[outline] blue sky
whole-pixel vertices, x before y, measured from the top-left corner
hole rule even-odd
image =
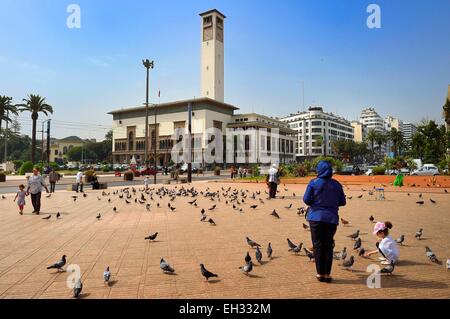
[[[110,110],[142,104],[145,99],[145,70],[141,63],[142,58],[155,59],[155,68],[151,74],[151,102],[158,102],[157,91],[161,89],[161,102],[200,96],[200,12],[216,7],[227,16],[225,23],[225,101],[241,108],[242,112],[259,112],[274,116],[282,116],[302,109],[302,80],[305,88],[305,106],[320,105],[351,120],[356,119],[364,106],[374,106],[382,116],[393,115],[407,121],[419,121],[424,118],[441,121],[441,111],[450,81],[450,0],[421,1],[417,0],[362,1],[356,0],[215,0],[108,1],[102,0],[0,0],[0,95],[12,96],[17,103],[30,92],[45,96],[54,107],[54,133],[56,137],[73,136],[102,138],[111,123]],[[71,2],[81,6],[81,29],[68,29],[66,8]],[[366,8],[371,2],[381,6],[381,29],[368,29]],[[25,114],[21,116],[24,132],[30,132],[30,121]],[[97,125],[76,125],[85,123]]]

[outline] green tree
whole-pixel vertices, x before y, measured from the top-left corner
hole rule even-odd
[[[450,128],[450,101],[447,97],[446,102],[443,106],[443,115],[445,122],[447,126],[447,128]]]
[[[377,139],[378,134],[374,129],[370,129],[367,134],[366,136],[366,140],[370,145],[371,146],[370,148],[372,156],[372,160],[374,160],[375,156],[374,149],[374,145]]]
[[[388,138],[392,143],[394,153],[394,157],[397,157],[399,149],[403,146],[403,143],[404,141],[402,132],[397,130],[396,128],[392,128],[390,132],[388,134]]]
[[[379,158],[382,158],[382,146],[387,142],[387,138],[386,134],[385,134],[381,132],[377,132],[376,135],[375,141],[378,147],[379,153]]]
[[[418,126],[416,134],[412,137],[411,150],[410,155],[416,158],[419,158],[426,163],[438,164],[445,156],[448,143],[449,134],[446,133],[444,125],[439,126],[433,121],[425,121]]]
[[[0,131],[1,133],[2,125],[3,121],[7,122],[11,122],[12,120],[11,115],[18,115],[17,107],[16,106],[12,104],[12,98],[10,97],[4,96],[0,96]]]
[[[27,99],[23,99],[24,104],[18,104],[17,106],[20,112],[26,111],[31,113],[32,123],[32,132],[31,155],[31,161],[35,164],[36,144],[36,127],[37,121],[39,117],[39,113],[43,113],[47,116],[53,113],[53,107],[45,102],[45,98],[38,95],[30,94]]]

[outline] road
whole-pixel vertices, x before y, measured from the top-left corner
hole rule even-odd
[[[107,176],[102,176],[98,176],[100,184],[103,182],[108,184],[108,187],[129,186],[143,186],[143,177],[136,178],[132,181],[127,181],[123,180],[123,177]],[[19,184],[26,184],[25,178],[23,179],[18,179],[10,180],[0,184],[0,194],[8,194],[17,192]],[[56,185],[56,190],[66,190],[68,185],[75,183],[75,176],[70,176],[68,177],[63,177]],[[216,176],[208,173],[204,175],[198,175],[193,174],[192,181],[199,181],[218,180],[226,178],[224,175],[220,176]],[[168,180],[171,177],[163,175],[158,175],[156,180],[157,184],[161,184]],[[86,189],[90,189],[92,185],[88,184],[84,184]],[[150,185],[153,184],[153,176],[150,176]],[[181,177],[187,177],[186,174]]]

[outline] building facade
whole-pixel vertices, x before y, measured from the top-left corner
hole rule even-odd
[[[340,140],[354,140],[354,130],[350,122],[344,118],[331,113],[324,112],[322,107],[310,107],[308,111],[296,113],[280,119],[282,121],[288,124],[290,128],[296,131],[295,153],[297,161],[318,156],[334,156],[332,142]]]
[[[365,125],[358,121],[352,121],[351,124],[354,130],[354,141],[358,143],[364,142],[366,137],[367,132],[367,128]]]
[[[407,122],[403,123],[403,137],[407,148],[410,148],[412,140],[413,137],[417,130],[417,127],[412,123]]]
[[[52,139],[50,142],[50,161],[53,162],[62,163],[67,161],[67,154],[72,148],[77,147],[83,147],[84,143],[95,142],[95,140],[84,140],[76,136],[71,136],[61,139]]]

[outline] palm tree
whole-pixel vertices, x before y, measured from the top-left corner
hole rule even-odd
[[[36,126],[40,111],[47,116],[53,113],[53,109],[51,105],[45,103],[45,98],[38,95],[30,94],[27,99],[23,99],[24,104],[18,104],[19,110],[21,112],[26,111],[31,112],[32,124],[32,129],[31,162],[35,163],[36,139]]]
[[[392,142],[393,146],[394,154],[394,158],[396,158],[398,154],[398,151],[403,144],[403,136],[402,132],[396,129],[397,128],[392,128],[390,132],[388,134],[388,139]]]
[[[12,121],[11,117],[8,116],[11,114],[18,115],[18,112],[16,106],[11,103],[13,98],[5,96],[0,96],[0,132],[1,130],[3,121],[7,122],[11,122]]]
[[[379,152],[379,156],[381,159],[382,155],[382,145],[387,142],[387,138],[386,134],[385,134],[381,132],[377,132],[376,135],[375,141],[378,146]]]
[[[447,98],[446,102],[443,107],[443,116],[446,124],[447,130],[448,132],[450,129],[450,100]]]
[[[374,129],[370,129],[367,134],[366,137],[366,139],[369,143],[371,147],[372,159],[373,160],[375,156],[374,155],[374,145],[377,138],[377,133]]]

